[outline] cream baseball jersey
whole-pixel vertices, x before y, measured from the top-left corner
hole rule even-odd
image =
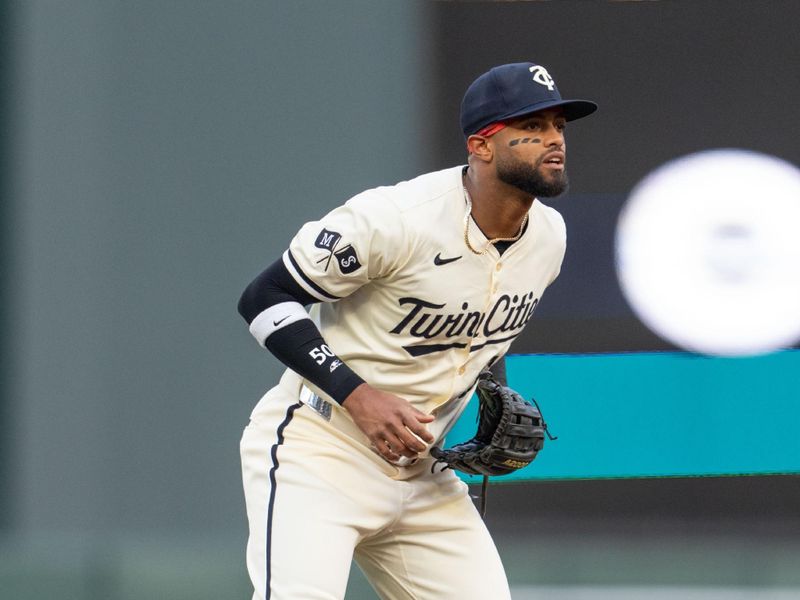
[[[530,210],[528,224],[522,236],[501,254],[489,242],[468,214],[462,179],[462,166],[423,175],[396,185],[366,190],[317,221],[306,223],[293,239],[282,260],[296,282],[319,302],[309,311],[327,344],[311,351],[321,369],[336,370],[340,359],[371,386],[406,399],[421,411],[434,414],[438,419],[427,427],[439,442],[468,402],[480,371],[503,355],[531,317],[545,289],[558,275],[565,251],[566,229],[560,213],[535,200]],[[261,343],[267,333],[257,318],[250,329]],[[305,317],[294,310],[286,313],[286,322]],[[283,317],[273,309],[269,313],[271,323],[280,323]],[[472,248],[487,252],[478,255],[468,248],[464,236],[468,236]],[[326,394],[306,381],[306,385],[324,399]],[[347,411],[332,401],[332,410]]]

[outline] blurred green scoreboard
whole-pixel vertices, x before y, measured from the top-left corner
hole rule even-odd
[[[757,357],[739,358],[708,357],[678,352],[660,352],[584,355],[511,355],[507,357],[508,384],[528,399],[535,397],[556,441],[546,440],[544,449],[532,464],[508,476],[492,478],[494,482],[517,480],[709,476],[800,473],[800,350],[790,350]],[[477,401],[475,397],[447,438],[447,447],[473,437],[476,425]],[[466,482],[479,482],[481,477],[464,476]]]

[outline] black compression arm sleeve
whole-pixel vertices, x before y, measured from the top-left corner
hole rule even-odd
[[[276,329],[269,334],[264,343],[265,347],[281,362],[328,394],[336,401],[341,404],[354,389],[364,381],[335,355],[327,345],[318,328],[309,318],[301,318]],[[304,305],[316,303],[316,299],[305,291],[294,279],[279,258],[250,283],[241,295],[238,306],[239,312],[249,325],[263,312],[278,304],[292,302]]]
[[[263,311],[271,306],[282,302],[293,301],[303,305],[309,305],[319,301],[306,292],[294,279],[285,267],[282,259],[278,259],[269,266],[252,281],[243,292],[239,300],[238,309],[240,315],[250,324]]]
[[[341,405],[350,393],[364,381],[335,355],[328,347],[315,324],[309,319],[303,319],[278,330],[268,337],[265,344],[272,354],[291,369],[323,390]]]
[[[503,355],[491,366],[489,370],[493,373],[497,380],[504,386],[508,385],[507,379],[506,364],[505,355]]]

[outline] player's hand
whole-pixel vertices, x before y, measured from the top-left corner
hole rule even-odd
[[[395,462],[402,456],[414,458],[427,448],[424,442],[431,443],[435,440],[424,425],[433,421],[434,417],[417,410],[407,401],[392,394],[380,391],[365,383],[358,386],[344,401],[342,405],[347,409],[357,426],[363,431],[380,454],[389,462]]]

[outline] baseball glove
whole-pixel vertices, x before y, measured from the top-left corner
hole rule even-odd
[[[471,439],[447,449],[432,447],[430,453],[437,463],[443,463],[448,467],[470,474],[489,476],[506,475],[529,464],[543,447],[545,434],[551,438],[537,405],[532,405],[511,388],[501,385],[490,371],[484,371],[480,375],[476,390],[479,400],[478,426],[476,435]]]

